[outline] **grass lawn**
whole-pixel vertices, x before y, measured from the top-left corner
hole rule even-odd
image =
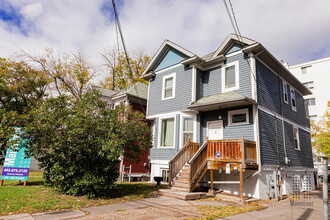
[[[4,181],[4,185],[0,187],[0,215],[16,214],[21,213],[29,213],[49,211],[56,211],[66,209],[77,209],[83,207],[102,205],[117,203],[136,200],[152,196],[158,191],[158,188],[151,184],[145,183],[118,183],[112,191],[110,196],[107,198],[91,199],[87,199],[83,196],[70,196],[59,193],[52,188],[43,186],[42,172],[30,172],[26,188],[22,183],[18,185],[18,181]]]

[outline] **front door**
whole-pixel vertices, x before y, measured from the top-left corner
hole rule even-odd
[[[223,121],[221,120],[217,121],[215,121],[209,122],[207,124],[207,131],[208,139],[211,140],[219,140],[223,139]]]

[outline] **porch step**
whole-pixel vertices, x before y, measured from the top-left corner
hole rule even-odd
[[[188,182],[188,176],[177,176],[175,179],[175,181],[179,181]]]
[[[159,193],[165,196],[179,199],[186,200],[192,200],[199,199],[204,196],[206,195],[206,193],[200,192],[190,192],[192,193],[187,192],[175,191],[171,189],[161,189],[160,188]]]
[[[177,186],[173,185],[171,188],[171,190],[176,191],[185,192],[189,192],[189,189],[186,187]]]
[[[173,185],[171,186],[179,187],[183,188],[188,189],[189,185],[188,186],[188,182],[183,182],[175,181]]]
[[[181,177],[189,178],[187,177],[189,177],[189,173],[187,173],[179,172],[178,176]]]
[[[186,178],[181,178],[183,179],[179,178],[181,179],[175,178],[177,179],[173,182],[175,183],[179,183],[188,184],[188,179]]]

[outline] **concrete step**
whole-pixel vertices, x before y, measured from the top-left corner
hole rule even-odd
[[[176,191],[185,192],[189,192],[189,189],[184,187],[176,186],[173,185],[171,188],[171,190]]]
[[[160,192],[159,193],[165,196],[179,199],[186,200],[191,200],[200,199],[201,197],[206,195],[206,193],[198,192],[191,192],[193,193],[177,191],[170,189],[162,189],[158,191]]]

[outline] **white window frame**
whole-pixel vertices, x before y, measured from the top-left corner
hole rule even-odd
[[[242,109],[229,111],[228,112],[228,126],[236,126],[249,124],[249,109],[247,108]],[[242,114],[245,113],[246,115],[246,122],[244,122],[236,123],[232,124],[232,116],[236,114]]]
[[[184,141],[184,137],[183,139],[184,133],[183,129],[184,127],[184,119],[187,118],[191,118],[193,121],[193,129],[192,133],[193,135],[193,139],[191,139],[191,142],[194,142],[195,140],[195,117],[197,116],[188,116],[184,115],[186,116],[181,116],[181,121],[180,125],[181,129],[181,142],[180,140],[181,144],[180,147],[184,145],[185,144]]]
[[[222,92],[227,92],[240,89],[239,88],[239,61],[234,61],[236,62],[232,62],[224,65],[222,67],[221,73],[222,72],[221,76],[222,78]],[[225,72],[226,68],[231,67],[231,66],[235,66],[235,86],[230,88],[225,88]]]
[[[284,80],[283,83],[283,96],[284,102],[288,104],[288,98],[289,100],[288,91],[288,85]],[[286,94],[287,100],[285,100],[285,96]],[[285,89],[284,89],[286,86],[286,93],[285,93]]]
[[[306,118],[309,119],[309,105],[307,100],[304,100],[305,114]]]
[[[167,174],[167,178],[169,178],[169,168],[160,168],[160,176],[164,177],[163,176],[163,172],[164,170]],[[160,182],[167,183],[169,182],[167,181],[163,181],[163,180]]]
[[[173,149],[175,148],[176,138],[176,117],[174,114],[173,116],[163,117],[159,118],[158,133],[158,148],[165,149]],[[171,119],[174,118],[174,135],[173,146],[161,146],[161,141],[162,125],[162,121],[167,119]]]
[[[176,80],[176,73],[173,73],[163,76],[162,89],[162,101],[165,100],[167,100],[175,98],[175,94]],[[172,95],[173,96],[167,97],[165,99],[165,83],[166,79],[172,78],[173,77]]]
[[[152,122],[152,148],[155,148],[155,144],[156,132],[156,125],[157,127],[156,123],[156,119],[153,119]]]
[[[294,146],[294,149],[300,151],[301,150],[300,145],[299,130],[299,128],[294,126],[293,127],[293,134],[294,144],[293,142]],[[297,132],[296,137],[297,135],[297,149],[295,146],[295,138],[294,140],[295,128]]]
[[[291,109],[296,112],[297,110],[297,104],[296,93],[294,89],[290,88],[290,93],[291,105]],[[292,93],[293,91],[294,95],[295,106],[293,106],[293,100]]]

